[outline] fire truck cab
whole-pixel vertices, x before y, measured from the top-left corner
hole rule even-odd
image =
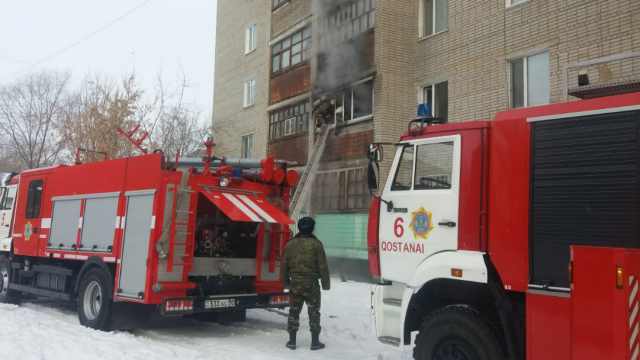
[[[13,216],[13,211],[16,195],[17,188],[15,183],[11,182],[13,175],[11,174],[6,174],[0,181],[0,251],[10,249],[11,243],[11,227]]]
[[[509,111],[498,114],[495,120],[437,124],[431,119],[414,120],[397,144],[387,181],[378,187],[377,170],[383,157],[380,144],[371,145],[370,186],[377,194],[371,204],[368,232],[370,273],[379,280],[372,293],[377,336],[381,342],[401,346],[415,343],[414,356],[417,360],[446,359],[635,359],[639,357],[638,282],[640,262],[640,93],[630,94]]]
[[[22,299],[37,296],[77,302],[80,324],[100,330],[130,328],[155,310],[165,316],[191,315],[210,320],[243,320],[248,308],[283,308],[289,304],[280,276],[280,258],[290,235],[291,220],[287,213],[291,190],[298,178],[296,171],[286,169],[288,164],[269,158],[261,160],[216,158],[212,154],[212,143],[208,143],[208,155],[203,158],[186,158],[171,162],[159,153],[82,164],[62,165],[24,171],[3,181],[0,196],[0,302],[18,302]]]

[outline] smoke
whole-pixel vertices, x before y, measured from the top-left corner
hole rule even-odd
[[[315,93],[322,93],[335,90],[358,80],[365,73],[370,70],[373,64],[373,37],[366,35],[369,29],[373,28],[374,18],[375,0],[312,0],[312,7],[315,18],[313,25],[313,36],[317,53],[317,64],[314,85]]]

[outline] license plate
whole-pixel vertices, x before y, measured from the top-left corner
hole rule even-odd
[[[229,308],[236,307],[237,305],[237,300],[235,299],[206,299],[204,305],[205,309],[214,309]]]

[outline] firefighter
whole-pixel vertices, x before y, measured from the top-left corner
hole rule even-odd
[[[286,246],[282,271],[283,281],[286,287],[290,289],[290,307],[288,321],[289,340],[286,345],[291,350],[296,350],[296,335],[299,328],[299,316],[305,302],[308,308],[309,320],[312,339],[311,350],[323,349],[325,345],[318,340],[321,329],[320,324],[321,290],[317,279],[320,279],[323,290],[330,290],[329,272],[325,252],[322,244],[313,234],[315,222],[311,217],[304,217],[298,221],[299,232]]]

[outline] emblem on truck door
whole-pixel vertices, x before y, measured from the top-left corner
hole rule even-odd
[[[432,213],[422,207],[416,211],[412,212],[412,219],[410,225],[410,227],[416,239],[422,239],[427,240],[430,234],[433,229],[432,220]]]
[[[25,237],[25,241],[29,241],[32,234],[33,233],[32,226],[31,222],[27,222],[25,225],[24,236]]]

